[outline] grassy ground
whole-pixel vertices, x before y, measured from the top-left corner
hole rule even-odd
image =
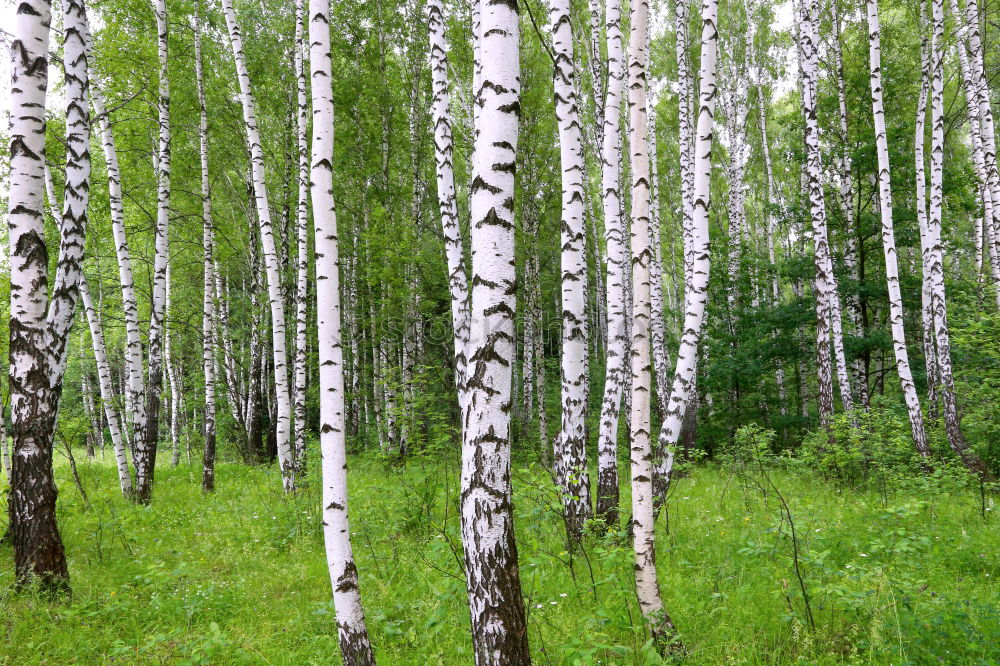
[[[773,471],[771,479],[787,501],[798,538],[802,584],[795,575],[789,524],[773,491],[767,498],[721,467],[699,467],[675,485],[670,506],[670,534],[660,519],[658,564],[665,601],[690,650],[684,664],[1000,663],[1000,529],[975,492],[919,482],[867,490],[839,488],[802,471]],[[80,463],[80,473],[92,505],[86,509],[65,465],[59,465],[59,518],[72,576],[73,598],[53,601],[13,591],[10,546],[0,548],[0,664],[204,663],[221,664],[339,664],[330,590],[324,563],[315,478],[298,497],[283,498],[275,470],[220,464],[216,495],[202,496],[197,467],[159,468],[153,505],[133,507],[119,496],[110,456],[108,462]],[[352,533],[369,627],[380,664],[471,664],[456,508],[457,461],[413,461],[403,470],[363,456],[351,460]],[[529,611],[530,639],[536,664],[659,664],[649,649],[633,593],[630,552],[622,535],[591,534],[584,553],[567,553],[549,477],[534,465],[516,462],[514,486],[521,576]],[[801,587],[805,587],[815,628],[811,629]]]

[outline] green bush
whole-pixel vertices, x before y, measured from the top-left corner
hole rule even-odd
[[[798,456],[807,466],[822,474],[827,479],[854,486],[875,478],[884,479],[889,472],[904,475],[919,474],[925,464],[914,447],[909,424],[905,414],[875,404],[869,411],[856,411],[835,415],[828,428],[821,427],[805,436]]]

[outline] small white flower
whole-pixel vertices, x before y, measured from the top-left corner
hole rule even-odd
[[[557,602],[555,601],[549,601],[550,605],[557,605]]]
[[[861,552],[863,553],[859,553],[859,556],[862,557],[868,557],[868,555],[869,554]]]
[[[566,598],[565,597],[569,596],[568,595],[567,593],[562,593],[558,596]]]
[[[543,604],[536,604],[536,608],[539,609],[543,608]]]

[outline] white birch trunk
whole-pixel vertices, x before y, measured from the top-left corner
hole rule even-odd
[[[916,111],[914,144],[916,209],[921,247],[922,286],[921,293],[922,300],[921,307],[922,334],[928,387],[928,416],[932,421],[936,420],[938,404],[937,393],[938,376],[937,367],[937,349],[934,328],[927,212],[925,161],[924,148],[927,98],[929,94],[930,62],[928,41],[926,37],[926,25],[925,8],[922,2],[920,19],[921,31],[921,84]]]
[[[656,473],[665,483],[669,482],[674,456],[673,448],[678,440],[686,410],[693,394],[699,344],[703,332],[710,267],[709,224],[711,156],[717,89],[716,83],[718,48],[717,20],[718,0],[703,0],[701,14],[702,23],[699,110],[693,154],[692,218],[690,225],[690,277],[686,282],[684,323],[667,412],[659,432],[659,446],[662,452],[658,461]]]
[[[625,284],[627,255],[621,193],[621,105],[625,82],[624,41],[621,25],[621,0],[606,0],[606,24],[608,80],[604,108],[603,142],[601,155],[603,208],[607,261],[607,301],[608,336],[604,390],[601,408],[598,449],[597,513],[609,525],[617,525],[619,497],[617,459],[619,420],[625,382],[627,337],[625,304],[626,300]]]
[[[294,456],[296,473],[303,476],[306,466],[305,452],[306,410],[305,405],[307,377],[306,356],[307,333],[308,243],[309,152],[307,139],[308,119],[308,100],[306,92],[306,78],[304,62],[305,0],[296,0],[295,50],[294,63],[297,85],[297,119],[296,126],[298,150],[298,195],[296,213],[296,228],[297,246],[295,303],[296,317],[294,365]]]
[[[153,7],[157,25],[159,66],[158,112],[159,137],[155,163],[157,179],[157,215],[155,229],[155,244],[148,343],[148,383],[145,393],[145,402],[137,403],[136,409],[145,409],[144,422],[136,421],[134,462],[136,470],[135,499],[145,504],[151,500],[158,440],[160,397],[164,372],[163,362],[167,277],[166,273],[169,256],[168,234],[171,160],[171,133],[169,116],[168,35],[167,9],[165,0],[154,0]]]
[[[111,383],[111,373],[101,324],[93,304],[86,279],[80,281],[80,296],[88,321],[98,374],[100,394],[108,424],[115,456],[121,491],[125,497],[129,496],[133,489],[126,451],[126,444],[123,438],[121,420],[115,404],[115,398]]]
[[[653,449],[651,441],[651,409],[652,381],[650,350],[650,267],[653,256],[650,234],[651,171],[648,140],[647,99],[647,34],[649,22],[649,6],[647,0],[634,0],[630,13],[630,36],[628,71],[630,147],[631,151],[631,234],[633,317],[631,355],[632,386],[630,447],[632,524],[635,584],[639,605],[659,652],[675,647],[676,633],[670,618],[664,607],[657,577],[655,554],[655,522],[653,488]]]
[[[841,40],[841,19],[837,2],[830,3],[833,31],[832,42],[837,81],[840,137],[841,141],[839,161],[840,183],[839,201],[845,225],[846,239],[844,250],[844,261],[850,271],[854,284],[860,284],[858,238],[855,218],[852,167],[852,160],[849,148],[846,84],[845,80]],[[862,337],[864,333],[860,300],[855,292],[846,297],[847,310],[855,335]],[[861,359],[855,359],[851,365],[862,406],[867,408],[869,401],[867,381]]]
[[[348,516],[345,403],[337,224],[333,192],[334,130],[333,73],[330,50],[330,9],[328,0],[309,0],[310,81],[313,104],[313,132],[310,187],[315,229],[317,318],[320,377],[320,434],[324,539],[333,594],[341,653],[345,664],[364,666],[375,663],[367,632],[351,545]]]
[[[266,188],[263,150],[257,124],[255,105],[244,54],[241,34],[231,0],[223,0],[223,8],[234,55],[241,93],[244,121],[251,161],[253,187],[255,196],[264,256],[270,305],[276,400],[276,427],[278,460],[281,470],[284,490],[290,492],[294,491],[294,463],[292,446],[290,440],[291,401],[289,390],[285,325],[285,309],[281,291],[280,274]]]
[[[215,272],[214,243],[214,228],[211,204],[208,153],[208,120],[206,104],[201,42],[200,1],[196,5],[194,25],[194,36],[196,77],[199,107],[199,142],[203,235],[203,258],[204,262],[203,279],[202,356],[202,362],[205,390],[204,436],[202,490],[211,493],[215,488],[216,429],[216,396],[215,321],[216,315],[213,294],[218,284],[218,277]]]
[[[49,349],[51,327],[48,323],[48,269],[43,202],[45,116],[51,10],[48,0],[23,0],[11,27],[10,145],[10,183],[8,205],[10,280],[10,341],[9,356],[13,449],[9,506],[11,540],[14,546],[15,576],[21,585],[37,576],[45,586],[64,586],[69,583],[66,559],[56,520],[56,489],[52,469],[53,439],[60,386],[51,382],[55,365]]]
[[[957,0],[951,0],[951,10],[958,22],[958,44],[956,45],[967,103],[967,110],[975,171],[979,186],[977,203],[981,204],[985,215],[974,221],[976,281],[980,281],[982,277],[984,234],[990,260],[991,274],[997,305],[1000,309],[1000,262],[998,262],[998,250],[995,240],[995,206],[1000,202],[994,199],[990,179],[990,173],[986,164],[986,151],[983,146],[990,141],[984,138],[983,130],[985,111],[980,105],[980,98],[976,89],[977,79],[966,50],[967,28],[959,11]],[[987,94],[987,106],[989,102]],[[989,116],[992,122],[991,112]]]
[[[937,352],[936,360],[941,382],[945,429],[951,447],[969,469],[984,478],[992,478],[989,470],[969,446],[961,431],[952,367],[944,277],[942,235],[944,136],[944,61],[943,57],[944,25],[943,0],[931,0],[932,18],[931,49],[931,149],[930,164],[931,174],[930,201],[925,250],[928,255],[933,314]]]
[[[171,266],[168,261],[166,275],[165,321],[164,340],[164,361],[170,393],[170,427],[172,450],[171,466],[176,467],[179,462],[180,450],[179,414],[181,399],[176,373],[176,369],[173,364],[171,337],[169,327],[166,323],[170,316],[171,298]]]
[[[434,135],[437,193],[446,255],[451,306],[455,368],[455,378],[460,408],[463,404],[463,390],[467,364],[466,349],[469,337],[469,324],[468,281],[458,215],[453,166],[453,143],[446,39],[442,0],[428,0],[427,15],[430,45],[429,56],[432,79],[432,103],[431,108]]]
[[[905,338],[904,315],[899,275],[898,260],[894,234],[890,172],[890,166],[883,99],[881,60],[880,27],[877,0],[867,0],[867,16],[869,39],[870,82],[878,165],[879,202],[882,226],[882,237],[889,302],[889,317],[897,370],[911,425],[911,431],[916,449],[925,458],[930,455],[919,398],[913,381]]]
[[[562,406],[561,429],[556,441],[555,458],[563,476],[557,480],[561,486],[567,530],[572,540],[580,540],[583,528],[591,513],[590,486],[586,455],[586,436],[588,327],[586,316],[587,270],[584,242],[584,154],[577,93],[575,82],[573,37],[569,0],[553,0],[550,5],[550,21],[555,59],[554,84],[555,111],[559,130],[560,159],[562,175],[561,280],[562,346],[561,350]]]
[[[520,98],[519,23],[516,3],[491,3],[482,5],[480,31],[481,73],[476,91],[477,113],[471,194],[472,268],[471,320],[466,383],[468,406],[462,416],[464,420],[462,457],[461,520],[475,662],[480,666],[530,663],[525,612],[519,578],[511,499],[510,458],[510,409],[514,339],[515,289],[513,202]]]
[[[650,281],[651,285],[650,300],[651,311],[650,334],[651,338],[657,402],[660,414],[665,414],[669,392],[669,376],[670,356],[666,346],[666,330],[663,279],[663,264],[660,219],[659,179],[656,132],[656,98],[652,97],[649,101],[647,126],[650,166],[650,241],[652,245],[652,254],[650,264]],[[647,53],[650,52],[649,44],[650,36],[647,30]]]
[[[968,30],[968,39],[970,67],[979,107],[979,118],[983,149],[984,164],[992,205],[992,215],[984,220],[988,237],[994,245],[990,254],[994,266],[1000,264],[997,260],[1000,255],[1000,170],[998,170],[995,128],[990,97],[990,91],[985,71],[984,60],[984,48],[982,43],[980,21],[977,0],[967,0],[964,26],[956,10],[956,19],[963,30]],[[995,289],[1000,306],[1000,283],[996,283]],[[994,280],[998,279],[999,270],[994,268]]]
[[[819,27],[819,0],[804,0],[800,12],[799,43],[800,66],[803,78],[803,111],[805,118],[806,169],[816,268],[815,285],[817,317],[817,367],[820,384],[820,418],[823,423],[827,423],[833,412],[832,366],[830,359],[830,333],[832,332],[837,377],[845,412],[854,408],[844,352],[839,298],[829,246],[823,186],[821,152],[816,106],[818,69]]]

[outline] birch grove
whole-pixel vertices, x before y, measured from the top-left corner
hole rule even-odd
[[[0,533],[14,563],[5,570],[3,663],[103,663],[133,652],[147,661],[302,663],[477,663],[828,662],[842,658],[845,640],[858,661],[995,663],[1000,653],[989,633],[991,521],[1000,471],[996,434],[1000,389],[1000,181],[995,120],[999,8],[977,0],[865,0],[864,6],[818,0],[512,1],[377,0],[369,3],[123,0],[0,1],[0,211],[6,220],[7,380],[0,383],[0,456],[7,520]],[[906,599],[884,627],[885,598]],[[872,620],[861,630],[841,608]]]

